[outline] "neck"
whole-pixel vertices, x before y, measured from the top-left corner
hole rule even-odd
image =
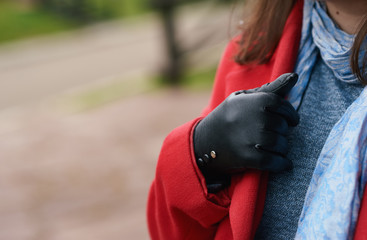
[[[325,0],[328,11],[329,16],[337,23],[342,30],[349,34],[356,34],[363,19],[366,14],[367,10],[367,1],[363,0]]]

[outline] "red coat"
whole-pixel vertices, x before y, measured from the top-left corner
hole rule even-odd
[[[211,99],[209,105],[200,117],[173,130],[164,141],[159,158],[156,171],[156,175],[150,190],[147,209],[148,224],[151,238],[155,240],[204,239],[222,239],[226,240],[235,239],[252,239],[260,221],[265,200],[267,180],[267,173],[256,170],[248,170],[243,175],[233,176],[230,188],[215,194],[208,194],[205,181],[196,164],[193,149],[193,129],[196,123],[218,105],[231,93],[238,90],[255,88],[274,80],[281,74],[293,71],[297,55],[301,32],[302,20],[303,1],[298,1],[287,20],[282,37],[272,58],[267,64],[254,66],[240,66],[233,61],[233,57],[236,52],[237,46],[233,40],[227,47],[218,69]],[[363,197],[355,239],[367,239],[367,223],[367,197]]]

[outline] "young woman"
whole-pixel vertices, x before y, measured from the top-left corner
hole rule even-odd
[[[148,200],[148,224],[152,239],[353,239],[367,239],[367,194],[364,190],[367,177],[367,91],[364,87],[367,83],[365,49],[367,29],[367,0],[328,0],[324,1],[304,0],[255,0],[252,14],[242,34],[229,43],[218,69],[212,96],[209,105],[200,117],[173,130],[164,141]]]

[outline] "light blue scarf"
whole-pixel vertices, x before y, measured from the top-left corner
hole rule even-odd
[[[365,88],[359,97],[354,101],[331,131],[321,152],[305,198],[303,209],[299,221],[295,239],[352,239],[358,217],[359,208],[367,178],[367,88]],[[299,80],[297,84],[292,90],[288,97],[291,103],[295,108],[299,107],[304,93],[309,81],[311,73],[319,53],[325,62],[333,71],[338,80],[354,83],[359,82],[352,72],[349,65],[350,49],[354,40],[354,36],[346,34],[337,27],[329,17],[320,3],[312,0],[305,0],[301,44],[295,71],[299,74]]]

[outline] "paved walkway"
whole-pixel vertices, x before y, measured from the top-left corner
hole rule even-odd
[[[138,21],[132,23],[116,22],[93,27],[76,33],[29,41],[1,47],[0,52],[0,157],[2,164],[0,171],[0,240],[95,240],[148,239],[145,217],[145,205],[149,185],[154,175],[154,170],[160,147],[166,135],[175,127],[197,116],[208,101],[209,91],[192,92],[181,90],[163,90],[132,96],[89,111],[72,113],[58,105],[70,96],[64,93],[72,90],[73,94],[81,93],[93,86],[102,86],[112,81],[130,81],[136,77],[156,71],[162,61],[159,28],[154,16],[148,16],[145,23]],[[189,11],[188,18],[181,18],[183,28],[180,35],[187,45],[191,45],[194,37],[205,37],[204,30],[228,28],[229,11],[195,7]],[[227,38],[226,31],[219,30],[207,42],[206,47],[195,51],[189,58],[192,65],[216,64]]]
[[[161,145],[165,137],[172,129],[197,116],[208,101],[209,92],[192,92],[173,90],[164,90],[131,97],[92,111],[69,115],[51,105],[32,108],[33,113],[25,112],[5,118],[4,114],[1,120],[12,124],[12,128],[2,129],[0,136],[0,157],[2,164],[0,171],[0,240],[99,240],[103,239],[114,240],[128,239],[135,240],[148,239],[145,216],[145,207],[149,185],[153,179],[155,166]]]

